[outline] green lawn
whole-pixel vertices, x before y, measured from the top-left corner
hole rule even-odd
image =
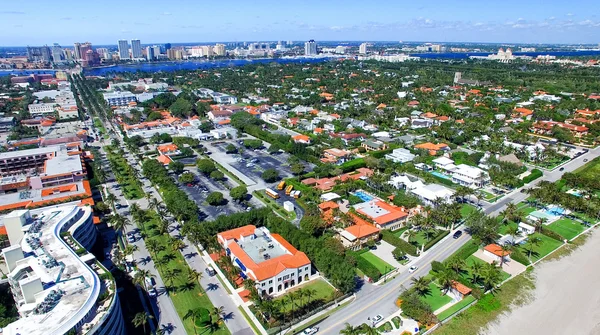
[[[420,248],[423,244],[427,244],[430,241],[435,239],[441,232],[443,231],[439,230],[435,232],[437,233],[428,240],[425,235],[425,231],[421,230],[417,234],[412,237],[411,237],[409,242],[413,244]]]
[[[505,224],[501,224],[499,228],[499,232],[501,235],[505,235],[510,227],[518,227],[518,225],[516,222],[510,221]]]
[[[473,206],[469,204],[463,204],[460,210],[460,211],[462,218],[466,218],[472,213],[477,211],[476,207]]]
[[[386,274],[394,269],[395,268],[383,260],[381,259],[371,252],[365,252],[367,253],[363,253],[359,256],[361,257],[368,261],[377,268],[382,275]]]
[[[518,210],[523,213],[524,213],[525,216],[529,215],[529,214],[537,209],[528,205],[527,203],[520,203],[518,206]]]
[[[452,301],[452,298],[447,295],[442,295],[442,292],[439,286],[432,282],[429,286],[430,290],[429,294],[421,298],[425,303],[429,305],[432,309],[434,311],[440,308],[446,304]]]
[[[333,292],[336,290],[332,286],[322,279],[318,279],[308,283],[300,285],[293,289],[285,293],[285,295],[277,297],[275,300],[287,299],[286,296],[291,292],[302,290],[308,290],[306,289],[314,290],[315,294],[311,297],[311,301],[321,300],[325,303],[331,300],[333,296]],[[300,301],[295,301],[294,303],[298,309],[305,305],[309,302],[307,297],[303,297]],[[284,312],[287,312],[291,310],[291,304],[286,304],[285,307]]]
[[[539,237],[542,241],[539,245],[534,248],[534,252],[538,253],[531,256],[531,261],[532,263],[540,259],[548,254],[562,245],[562,242],[558,241],[554,239],[539,233],[531,234],[530,237],[535,236]],[[523,255],[527,256],[527,252],[525,247],[520,247]]]
[[[139,199],[143,197],[144,193],[139,180],[133,175],[132,175],[128,169],[129,164],[125,158],[121,156],[119,156],[115,149],[111,146],[105,146],[108,160],[114,163],[116,167],[113,172],[117,181],[121,187],[123,194],[126,199]]]
[[[580,223],[567,218],[562,218],[546,226],[551,230],[559,234],[565,238],[569,240],[573,238],[582,232],[587,228]]]
[[[157,257],[153,257],[154,260],[159,259],[169,259],[168,263],[164,265],[156,267],[165,284],[169,286],[170,296],[175,308],[183,323],[187,334],[194,334],[194,325],[191,319],[183,320],[183,316],[191,309],[195,309],[201,307],[210,311],[214,306],[199,284],[196,282],[192,284],[187,280],[187,275],[190,270],[182,255],[179,251],[173,251],[171,247],[168,235],[160,235],[155,231],[157,216],[153,214],[150,220],[142,224],[151,238],[146,238],[146,241],[150,239],[156,240],[165,249],[158,253]],[[171,282],[165,280],[167,271],[173,271],[178,274],[175,279]],[[230,334],[229,330],[223,325],[218,331],[212,334],[225,335]]]
[[[472,302],[476,300],[475,299],[472,295],[469,295],[449,308],[437,315],[439,320],[442,321],[446,319],[463,308],[468,305]]]
[[[473,255],[470,255],[465,261],[467,265],[466,271],[462,274],[460,275],[465,279],[470,281],[471,275],[470,267],[475,263],[478,263],[484,266],[488,263],[480,259]],[[501,274],[502,282],[510,277],[510,274],[502,270],[501,269]]]
[[[409,229],[408,227],[404,227],[400,229],[393,232],[393,233],[396,237],[401,238],[401,236],[405,231]]]

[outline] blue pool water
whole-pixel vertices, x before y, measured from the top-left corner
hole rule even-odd
[[[366,193],[362,191],[358,191],[353,194],[358,197],[362,200],[366,202],[367,201],[369,201],[373,199],[373,197]]]
[[[557,207],[550,207],[545,209],[544,211],[549,214],[556,216],[560,216],[564,214],[565,210],[564,208],[556,206]]]
[[[448,176],[444,174],[437,171],[431,171],[433,172],[429,172],[433,175],[444,179],[451,180],[451,177]]]

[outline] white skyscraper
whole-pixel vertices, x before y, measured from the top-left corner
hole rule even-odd
[[[362,43],[359,48],[359,53],[362,54],[367,54],[367,43]]]
[[[305,42],[305,55],[317,55],[317,45],[315,41],[314,40],[310,40],[307,42]]]
[[[118,43],[119,58],[122,60],[126,60],[130,59],[129,52],[129,48],[128,41],[126,40],[119,40]]]
[[[138,59],[142,58],[142,52],[141,41],[138,39],[132,39],[131,42],[131,50],[132,58],[134,59]]]
[[[154,52],[154,48],[151,46],[147,46],[146,49],[146,56],[147,60],[154,60],[155,58]]]

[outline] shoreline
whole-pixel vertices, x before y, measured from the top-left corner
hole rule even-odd
[[[559,334],[570,333],[575,329],[577,334],[600,334],[600,291],[595,289],[600,283],[600,261],[595,253],[600,247],[600,231],[594,228],[583,245],[576,248],[568,255],[557,259],[543,262],[534,269],[535,283],[535,289],[527,293],[532,298],[526,303],[519,306],[511,306],[510,311],[503,313],[494,321],[488,324],[486,329],[480,333],[488,335],[506,335],[520,333],[532,335]]]

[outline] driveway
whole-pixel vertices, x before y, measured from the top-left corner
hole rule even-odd
[[[507,261],[502,264],[502,270],[508,273],[513,277],[521,273],[526,270],[526,266],[514,260]],[[484,254],[482,249],[478,249],[473,255],[478,258],[488,263],[492,263],[494,260],[488,256]]]
[[[395,247],[384,241],[382,239],[376,249],[369,251],[372,253],[394,267],[400,269],[401,272],[406,267],[402,265],[393,257],[392,252],[395,248]]]

